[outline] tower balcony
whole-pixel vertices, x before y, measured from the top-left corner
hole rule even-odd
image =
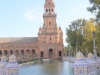
[[[43,17],[56,17],[58,15],[55,13],[45,13],[44,12]]]

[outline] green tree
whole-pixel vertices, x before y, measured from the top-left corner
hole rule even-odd
[[[77,20],[72,22],[71,23],[69,26],[69,28],[66,28],[66,36],[67,34],[66,42],[71,46],[74,51],[76,50],[76,43],[78,43],[78,46],[77,44],[79,51],[80,49],[83,53],[84,54],[86,55],[88,52],[93,52],[93,43],[92,32],[95,31],[96,31],[96,27],[94,23],[94,19],[92,17],[90,20],[80,19]]]
[[[94,14],[96,17],[96,19],[100,21],[100,0],[89,0],[90,4],[92,4],[92,6],[87,8],[87,10]]]
[[[81,49],[82,43],[84,40],[83,34],[82,33],[82,29],[85,23],[85,19],[79,19],[77,20],[76,20],[72,22],[71,23],[69,26],[69,28],[66,28],[66,36],[67,34],[66,42],[71,46],[74,51],[76,47],[76,43],[78,43],[78,48]]]
[[[90,19],[90,21],[86,21],[85,26],[83,28],[84,32],[84,36],[85,40],[83,44],[83,47],[87,49],[88,47],[89,52],[93,52],[92,48],[93,50],[93,43],[92,32],[97,30],[96,29],[96,28],[94,24],[94,19]]]
[[[100,57],[100,0],[89,0],[92,5],[92,7],[88,7],[87,10],[94,14],[96,17],[96,22],[95,20],[96,28],[96,32],[95,30],[96,34],[96,40],[97,52]]]
[[[96,40],[97,52],[100,57],[100,24],[99,22],[96,26],[97,31],[96,32]]]
[[[68,49],[65,45],[64,50],[64,55],[66,56],[68,53]]]

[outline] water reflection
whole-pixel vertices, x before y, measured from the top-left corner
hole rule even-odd
[[[44,60],[42,61],[38,61],[33,64],[29,65],[23,65],[20,69],[20,75],[73,75],[73,69],[71,65],[72,64],[66,61],[58,60]]]

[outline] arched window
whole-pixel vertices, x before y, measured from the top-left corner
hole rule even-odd
[[[51,38],[50,39],[51,41]]]
[[[35,54],[36,53],[34,49],[32,49],[32,54]]]
[[[0,49],[0,55],[2,55],[2,51]]]
[[[53,8],[52,11],[53,13]]]
[[[10,50],[10,55],[12,55],[13,54],[13,50]]]
[[[7,55],[8,53],[8,51],[6,50],[4,50],[4,55]]]
[[[21,55],[24,55],[24,50],[21,50]]]
[[[51,25],[51,22],[49,22],[49,25]]]
[[[48,12],[48,9],[46,9],[46,12]]]
[[[50,12],[50,9],[49,10]]]

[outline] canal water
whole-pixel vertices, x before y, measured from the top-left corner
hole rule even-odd
[[[73,72],[72,63],[66,62],[68,61],[58,60],[50,60],[46,59],[41,61],[36,61],[35,63],[28,65],[24,65],[21,67],[20,68],[20,75],[74,75]]]

